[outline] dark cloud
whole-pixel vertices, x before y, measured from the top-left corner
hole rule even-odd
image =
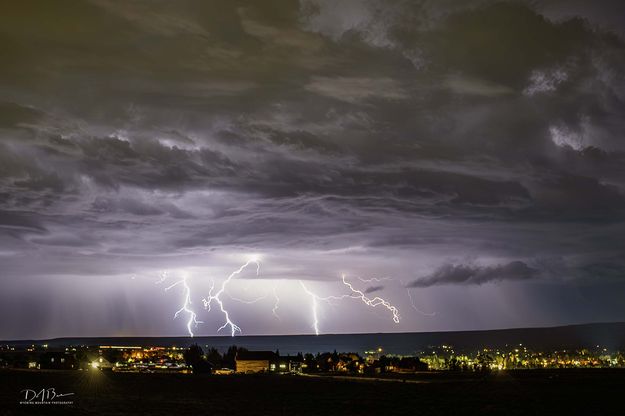
[[[458,265],[448,264],[442,266],[430,275],[412,282],[406,287],[421,288],[439,285],[459,284],[464,285],[480,285],[486,283],[497,281],[512,280],[525,280],[534,278],[539,275],[539,271],[520,261],[514,261],[506,264],[493,266],[480,266],[460,264]]]
[[[581,266],[579,270],[584,278],[591,281],[600,277],[606,280],[614,280],[621,281],[625,275],[625,262],[620,258],[618,259],[610,259],[606,260],[604,259]]]
[[[623,63],[614,54],[623,48],[622,43],[588,24],[582,17],[546,18],[535,8],[519,3],[476,2],[468,6],[420,4],[387,7],[374,2],[335,6],[327,2],[286,2],[267,10],[249,3],[219,8],[218,18],[197,3],[182,9],[138,3],[121,7],[99,0],[73,9],[12,6],[3,17],[7,24],[4,38],[12,67],[34,74],[32,79],[23,74],[21,84],[9,77],[12,101],[3,104],[7,126],[22,126],[4,135],[6,162],[1,173],[7,189],[21,193],[19,202],[12,196],[11,206],[45,200],[48,205],[73,193],[83,194],[86,179],[105,189],[136,188],[140,191],[193,191],[211,188],[269,198],[280,197],[349,195],[369,201],[350,210],[375,209],[458,219],[554,220],[621,220],[623,212],[622,171],[614,137],[621,127],[615,116],[622,112],[619,77],[614,75]],[[159,214],[162,208],[133,206],[129,201],[118,212]],[[153,48],[139,48],[138,39],[152,39]],[[34,75],[51,77],[45,90]],[[571,144],[583,136],[584,145],[578,153]],[[79,26],[60,24],[81,15]],[[37,30],[24,32],[21,27],[36,23]]]
[[[16,127],[23,123],[30,123],[34,122],[41,117],[40,113],[34,109],[24,106],[19,105],[14,103],[0,102],[0,127]]]
[[[371,286],[367,287],[364,291],[364,293],[368,294],[377,292],[382,291],[385,287],[382,285],[374,285],[376,286]]]
[[[414,284],[434,292],[433,298],[445,302],[437,284],[464,285],[511,279],[529,286],[557,281],[570,288],[581,281],[598,285],[618,280],[625,235],[625,77],[625,46],[614,2],[544,1],[449,1],[304,0],[184,2],[184,6],[144,1],[121,3],[102,0],[79,2],[64,0],[56,3],[24,2],[7,5],[0,16],[0,90],[0,267],[8,278],[40,281],[50,275],[82,275],[87,281],[127,273],[158,274],[165,268],[214,277],[210,267],[223,267],[240,253],[259,252],[282,266],[272,271],[277,279],[309,279],[333,285],[337,272],[403,278],[447,264]],[[405,299],[402,288],[388,285],[378,290],[386,297]],[[538,310],[532,299],[518,312]],[[485,313],[491,321],[510,314]]]
[[[28,215],[7,211],[1,211],[0,220],[0,227],[1,227],[11,233],[16,231],[40,233],[45,233],[46,231],[45,227],[40,222]]]
[[[425,40],[428,47],[427,53],[432,54],[432,60],[442,67],[461,68],[469,74],[518,89],[522,89],[526,83],[530,71],[534,68],[548,68],[558,64],[590,46],[588,42],[592,37],[588,32],[582,19],[573,19],[560,23],[552,23],[523,4],[502,2],[452,14],[443,21],[440,28],[427,34],[430,38]],[[485,26],[489,28],[487,32],[482,31]]]

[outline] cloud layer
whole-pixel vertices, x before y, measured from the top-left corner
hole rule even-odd
[[[625,274],[625,141],[625,44],[610,1],[566,7],[563,2],[428,1],[387,3],[372,0],[237,2],[188,1],[181,4],[66,0],[50,5],[14,3],[0,15],[0,90],[0,255],[6,309],[26,311],[43,303],[38,295],[21,306],[10,303],[8,297],[73,276],[88,282],[105,282],[131,275],[145,276],[147,282],[165,270],[195,274],[198,281],[227,275],[249,253],[261,253],[269,269],[262,279],[280,281],[313,280],[328,294],[342,272],[366,276],[392,275],[429,291],[430,307],[458,303],[458,293],[434,286],[479,286],[480,292],[462,308],[486,308],[483,312],[438,314],[429,321],[409,316],[394,328],[375,310],[370,320],[358,320],[363,308],[352,304],[332,330],[339,332],[487,327],[603,319],[625,319],[625,308],[609,301]],[[57,318],[42,326],[26,322],[18,327],[0,313],[0,330],[13,337],[69,334],[61,323],[82,309],[49,305]],[[132,311],[137,326],[103,318],[98,332],[149,333],[138,324],[156,313],[170,317],[156,304]],[[585,310],[574,296],[564,301],[534,296],[535,285],[558,285],[574,294],[581,283],[593,287]],[[502,314],[501,306],[483,301],[508,283],[522,286],[528,293],[512,313]],[[287,333],[310,330],[303,322],[254,322],[256,332]],[[404,286],[384,284],[367,289],[409,306]],[[141,288],[128,293],[129,305],[138,306]],[[160,332],[177,333],[179,324],[166,322]],[[69,333],[84,334],[89,330],[78,322]],[[539,305],[543,317],[525,314]],[[113,299],[116,293],[110,285],[104,292]]]
[[[481,267],[472,265],[452,265],[450,264],[441,266],[430,275],[418,280],[413,281],[407,287],[416,288],[423,288],[437,285],[454,284],[475,284],[479,285],[490,282],[506,280],[525,280],[537,277],[538,270],[530,267],[526,264],[520,261],[514,261],[507,264],[502,265]]]

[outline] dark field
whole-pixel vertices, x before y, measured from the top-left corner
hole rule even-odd
[[[99,372],[47,372],[0,370],[0,415],[24,414],[103,415],[145,414],[150,415],[435,415],[443,414],[524,415],[625,415],[625,370],[584,369],[580,370],[537,370],[502,372],[486,376],[475,374],[432,373],[410,378],[423,383],[387,381],[345,380],[299,376],[252,375],[240,376],[200,376],[177,374],[147,374]],[[74,405],[20,405],[22,389],[40,389],[54,386],[57,393],[76,393],[66,398],[74,401]]]

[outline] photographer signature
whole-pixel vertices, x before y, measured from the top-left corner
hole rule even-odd
[[[67,399],[62,399],[66,397],[74,395],[76,393],[58,393],[54,387],[47,388],[43,388],[39,390],[29,389],[20,390],[24,394],[22,403],[53,403],[66,402]]]

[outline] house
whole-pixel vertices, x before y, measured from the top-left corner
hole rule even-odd
[[[301,373],[303,368],[304,361],[303,356],[299,355],[295,356],[286,355],[288,356],[280,356],[276,367],[276,371],[280,372]]]
[[[74,355],[63,351],[47,351],[42,354],[39,358],[39,363],[29,362],[29,368],[52,369],[67,370],[77,368],[78,364],[76,359]]]
[[[235,359],[236,363],[236,373],[257,373],[261,372],[280,373],[302,373],[303,358],[301,355],[295,356],[281,356],[271,351],[239,351]]]
[[[87,356],[89,361],[89,365],[92,369],[111,370],[112,370],[114,364],[110,362],[110,361],[103,357],[99,355],[92,354],[88,354]]]
[[[275,352],[269,351],[238,351],[235,358],[236,370],[237,373],[258,373],[263,372],[276,371],[279,356]]]

